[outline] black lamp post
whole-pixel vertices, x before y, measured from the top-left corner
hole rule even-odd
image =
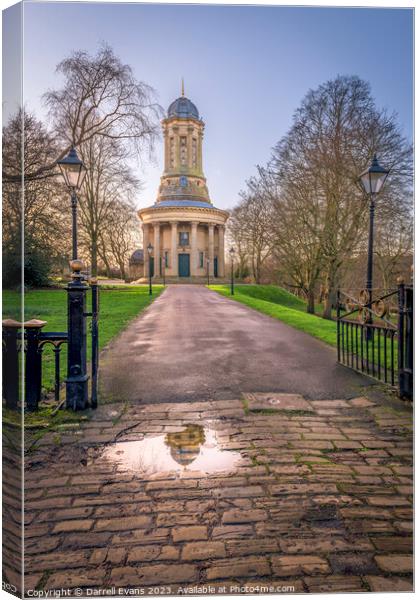
[[[75,148],[73,146],[68,155],[64,158],[56,162],[60,168],[61,172],[66,184],[70,191],[71,195],[72,221],[72,259],[77,260],[77,192],[80,188],[86,175],[86,168],[81,160],[78,156]]]
[[[165,287],[166,283],[165,274],[166,265],[166,261],[164,256],[162,256],[161,259],[161,269],[163,280],[163,284]]]
[[[229,252],[231,259],[231,295],[234,295],[234,259],[235,251],[233,247],[231,247],[229,251]]]
[[[209,287],[210,283],[210,273],[209,269],[210,263],[210,259],[208,258],[206,259],[207,267],[207,284]]]
[[[86,293],[88,289],[81,272],[84,267],[83,262],[77,258],[77,192],[80,188],[86,173],[86,169],[73,147],[64,159],[57,161],[66,184],[71,193],[72,223],[72,258],[70,265],[72,272],[72,281],[67,285],[68,300],[67,304],[68,326],[68,350],[66,388],[66,407],[75,410],[84,410],[88,404],[87,346],[86,339]]]
[[[149,295],[152,295],[152,282],[151,263],[153,249],[153,245],[149,242],[147,249],[149,257]]]
[[[368,293],[369,308],[372,309],[373,266],[373,247],[374,225],[374,219],[375,203],[376,197],[381,190],[390,171],[380,165],[375,154],[370,165],[359,177],[365,191],[369,196],[370,200],[369,215],[368,259],[367,262],[367,281],[366,285]],[[368,323],[372,323],[371,313],[369,313]]]

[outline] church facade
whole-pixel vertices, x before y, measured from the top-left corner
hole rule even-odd
[[[204,125],[196,107],[184,94],[182,89],[182,96],[172,102],[162,123],[164,142],[164,170],[155,204],[138,212],[143,230],[144,277],[148,278],[150,273],[154,279],[161,279],[164,275],[169,280],[200,281],[208,276],[213,279],[225,277],[225,225],[229,215],[227,211],[217,209],[211,202],[203,169],[202,148]]]

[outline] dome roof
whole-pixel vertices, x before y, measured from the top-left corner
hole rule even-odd
[[[132,254],[129,260],[129,264],[131,264],[140,263],[144,261],[143,250],[144,249],[136,249]]]
[[[185,96],[182,96],[177,99],[171,103],[168,109],[168,118],[171,117],[192,118],[199,119],[199,115],[197,107]]]

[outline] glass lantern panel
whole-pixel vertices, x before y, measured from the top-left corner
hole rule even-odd
[[[370,180],[370,174],[368,173],[366,173],[361,176],[361,180],[366,193],[369,194],[371,193]]]
[[[68,181],[68,185],[75,188],[78,187],[79,180],[80,166],[78,165],[67,165],[66,168],[67,177]]]
[[[371,181],[372,193],[378,194],[380,191],[386,178],[387,174],[381,173],[371,173],[370,178],[371,176]]]

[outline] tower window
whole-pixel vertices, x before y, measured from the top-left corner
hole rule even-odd
[[[188,246],[189,244],[189,232],[179,232],[179,245],[182,246]]]
[[[175,165],[175,142],[173,137],[171,137],[169,141],[170,153],[170,166],[173,168]]]
[[[187,163],[187,140],[186,136],[181,136],[180,139],[180,161],[181,165],[186,165]]]
[[[192,143],[192,163],[195,168],[197,165],[197,139],[195,138],[193,138]]]

